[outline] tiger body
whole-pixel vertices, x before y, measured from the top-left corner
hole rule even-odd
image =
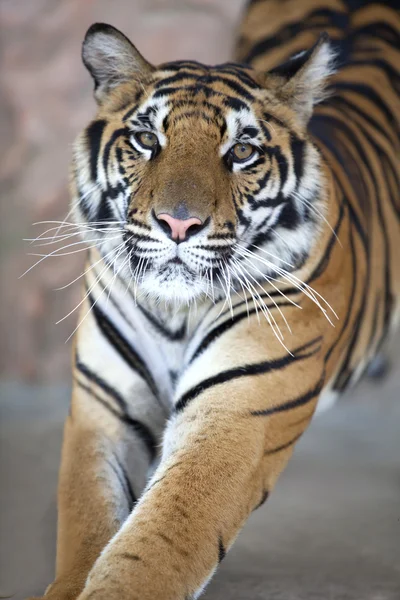
[[[81,318],[74,346],[74,382],[71,412],[66,424],[59,492],[57,574],[45,597],[54,600],[105,598],[184,600],[198,598],[250,513],[267,498],[319,404],[324,405],[358,379],[395,324],[400,300],[400,269],[398,265],[400,186],[399,14],[388,3],[378,4],[316,0],[257,0],[250,3],[243,22],[236,62],[209,68],[189,60],[151,67],[120,33],[101,25],[91,29],[84,44],[84,61],[95,79],[99,113],[76,142],[72,171],[72,189],[77,221],[83,222],[90,247]],[[173,236],[177,222],[186,229],[185,238]],[[324,100],[325,80],[329,75],[329,96]],[[317,38],[325,30],[332,42]],[[331,74],[334,55],[339,70]]]

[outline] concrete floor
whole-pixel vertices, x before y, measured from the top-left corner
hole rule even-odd
[[[386,380],[378,382],[363,381],[349,397],[344,398],[330,411],[317,418],[298,446],[293,459],[268,503],[253,515],[206,592],[204,600],[399,600],[400,594],[400,361],[396,362]],[[63,418],[68,406],[68,389],[36,388],[5,384],[0,387],[1,398],[0,477],[1,487],[0,520],[0,596],[13,595],[13,600],[21,600],[28,595],[43,593],[53,574],[55,539],[55,495]],[[400,356],[398,343],[394,356]]]

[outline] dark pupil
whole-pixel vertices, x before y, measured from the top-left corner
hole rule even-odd
[[[235,149],[235,153],[238,159],[245,159],[249,157],[250,155],[250,149],[248,145],[244,144],[240,145],[238,144]]]

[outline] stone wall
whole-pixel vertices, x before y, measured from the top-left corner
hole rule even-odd
[[[108,22],[123,30],[138,47],[147,59],[155,63],[182,58],[190,58],[212,63],[229,60],[235,29],[245,0],[2,0],[0,4],[1,47],[0,70],[0,252],[1,301],[0,334],[2,343],[0,368],[2,378],[32,381],[68,381],[70,368],[70,344],[65,341],[76,325],[76,312],[59,324],[55,324],[79,302],[79,288],[77,284],[60,291],[53,291],[73,280],[82,270],[83,251],[67,257],[49,257],[23,277],[18,277],[37,260],[27,253],[52,249],[52,247],[34,248],[23,238],[33,238],[44,230],[44,226],[31,226],[35,221],[63,220],[68,211],[67,177],[71,142],[82,127],[95,112],[91,81],[80,60],[80,48],[86,29],[95,21]]]

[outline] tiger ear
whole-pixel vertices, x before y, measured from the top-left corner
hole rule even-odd
[[[270,71],[269,74],[277,77],[277,88],[278,96],[295,110],[304,126],[309,122],[314,105],[323,100],[327,95],[326,86],[328,77],[335,72],[334,62],[335,54],[329,41],[329,36],[323,32],[313,47],[296,55],[284,64]]]
[[[100,104],[106,97],[109,91],[125,81],[138,80],[153,71],[154,67],[148,63],[125,35],[111,25],[100,23],[95,23],[87,31],[82,48],[82,61],[92,76],[95,84],[95,98]]]

